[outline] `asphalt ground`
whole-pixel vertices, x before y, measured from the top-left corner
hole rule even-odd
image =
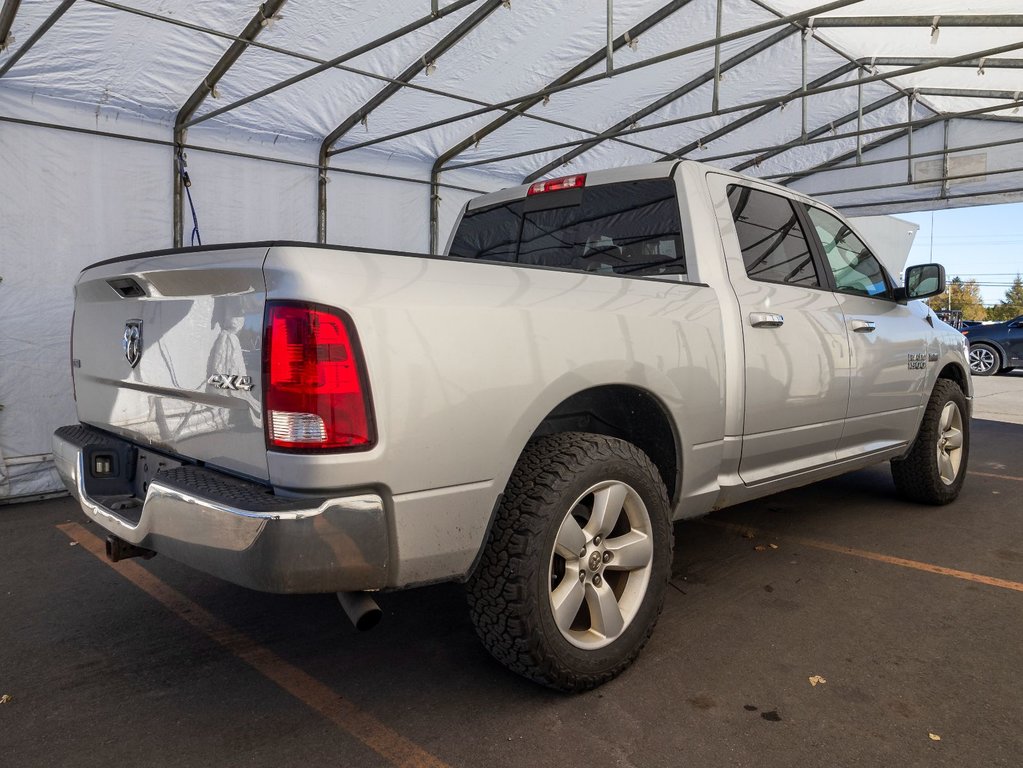
[[[636,664],[620,678],[590,693],[570,697],[537,687],[505,671],[478,645],[457,584],[380,596],[385,620],[372,632],[356,633],[330,596],[273,597],[232,586],[160,557],[110,565],[102,558],[100,533],[68,498],[0,508],[0,765],[14,766],[595,766],[1018,766],[1023,764],[1023,425],[977,418],[973,421],[971,471],[960,500],[941,509],[896,501],[887,467],[880,466],[677,525],[673,580],[657,630]],[[978,394],[998,395],[998,408],[1023,415],[1023,375],[979,381]]]

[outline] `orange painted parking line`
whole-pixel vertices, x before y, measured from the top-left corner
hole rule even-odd
[[[162,604],[178,617],[193,626],[307,706],[346,731],[392,764],[404,768],[447,768],[445,763],[340,696],[326,685],[237,630],[167,584],[133,561],[123,561],[115,564],[106,559],[104,542],[79,524],[69,523],[56,526],[66,535],[132,583]]]
[[[1020,482],[1023,482],[1023,477],[1008,476],[1004,475],[973,471],[969,471],[967,475],[973,476],[977,476],[998,479],[1008,480]]]
[[[968,581],[1015,591],[1023,592],[1023,583],[983,575],[922,562],[844,546],[807,538],[782,535],[746,526],[709,520],[702,520],[706,524],[740,533],[749,532],[823,550],[839,553],[936,574],[948,576]]]

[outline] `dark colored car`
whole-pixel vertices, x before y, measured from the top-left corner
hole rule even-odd
[[[1023,315],[1012,320],[996,324],[988,324],[962,329],[970,344],[969,360],[971,371],[974,375],[986,376],[998,373],[1005,373],[1017,367],[1023,367]]]

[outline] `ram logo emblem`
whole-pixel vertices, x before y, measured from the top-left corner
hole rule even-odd
[[[135,368],[140,360],[142,352],[142,319],[131,319],[126,322],[122,341],[125,357],[131,368]]]
[[[245,376],[217,373],[210,376],[207,381],[208,384],[217,388],[227,390],[235,390],[250,391],[254,387],[251,376]]]

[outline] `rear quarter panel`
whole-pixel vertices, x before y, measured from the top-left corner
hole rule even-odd
[[[660,400],[677,425],[682,455],[688,459],[697,445],[720,445],[724,420],[721,316],[714,292],[704,286],[374,252],[285,246],[271,248],[264,267],[268,299],[305,299],[337,307],[352,315],[366,358],[380,443],[369,452],[312,457],[271,452],[267,456],[273,484],[306,490],[377,484],[398,495],[479,483],[477,516],[485,523],[528,438],[551,410],[574,393],[602,384],[625,384],[643,388]],[[703,469],[684,472],[684,487],[716,479],[721,456],[714,456]]]

